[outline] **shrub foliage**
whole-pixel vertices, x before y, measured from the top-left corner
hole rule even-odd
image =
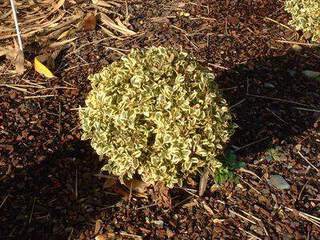
[[[214,76],[209,69],[200,66],[195,59],[184,52],[160,47],[153,47],[144,51],[135,49],[126,56],[106,67],[99,73],[90,76],[92,88],[86,100],[86,107],[80,109],[80,116],[83,132],[82,139],[91,139],[91,145],[106,162],[102,169],[120,177],[130,179],[136,174],[140,175],[143,181],[153,184],[159,181],[164,182],[168,187],[172,187],[176,184],[181,184],[184,178],[207,167],[214,173],[222,164],[215,158],[222,152],[233,131],[233,126],[230,113],[226,102],[220,94],[214,81]]]
[[[286,0],[285,9],[292,15],[292,19],[289,23],[294,26],[297,30],[303,30],[303,31],[311,33],[313,36],[313,40],[316,41],[320,40],[320,0]]]

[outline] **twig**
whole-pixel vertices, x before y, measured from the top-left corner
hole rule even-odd
[[[121,230],[120,235],[132,238],[142,240],[143,238],[141,236],[133,234],[130,234],[122,231]]]
[[[248,216],[252,217],[254,219],[258,222],[262,222],[262,220],[245,211],[241,209],[240,209],[242,212]]]
[[[140,210],[148,208],[159,205],[155,203],[153,204],[152,204],[144,206],[137,208],[136,209],[136,210]]]
[[[230,107],[230,110],[236,107],[246,101],[246,99],[242,99],[242,100],[235,104]]]
[[[0,205],[0,210],[1,208],[5,203],[9,196],[9,195],[8,193]]]
[[[244,168],[237,169],[239,170],[237,171],[242,172],[250,174],[254,176],[260,180],[261,182],[262,180],[258,175],[253,172],[249,170]]]
[[[58,120],[59,124],[58,133],[61,134],[61,104],[59,101],[59,115]]]
[[[212,63],[208,63],[209,66],[213,66],[213,67],[225,70],[229,70],[229,68],[221,66],[222,65]]]
[[[277,42],[291,44],[301,45],[311,47],[316,47],[320,46],[320,44],[319,44],[303,43],[294,41],[278,40],[276,40]]]
[[[304,190],[309,181],[308,179],[307,181],[303,186],[298,196],[298,200],[300,200],[302,193]]]
[[[36,198],[34,198],[33,203],[32,209],[30,214],[29,221],[29,225],[31,222],[34,210],[35,202],[36,202]]]
[[[55,97],[55,95],[38,95],[34,96],[26,96],[23,98],[27,99],[31,99],[42,98]]]
[[[270,97],[258,95],[252,94],[247,94],[247,96],[251,96],[252,97],[265,99],[281,102],[293,104],[304,106],[310,107],[310,105],[305,104],[297,102],[284,99]]]
[[[175,208],[180,205],[184,203],[185,202],[186,202],[194,197],[192,196],[190,196],[185,199],[174,205],[173,208]]]
[[[100,174],[94,174],[94,176],[108,179],[117,179],[117,177],[108,175]]]
[[[229,212],[247,221],[253,224],[255,224],[257,223],[249,219],[234,211],[230,209],[229,208]]]
[[[277,119],[286,124],[289,124],[286,122],[276,114],[268,108],[265,109],[268,111],[277,118]]]
[[[75,197],[77,200],[78,196],[78,170],[76,166],[76,170],[75,183]]]
[[[240,177],[240,180],[244,182],[246,184],[256,192],[261,195],[262,195],[260,192],[249,183],[242,179],[242,177]]]
[[[236,147],[235,152],[236,152],[245,148],[249,147],[253,145],[264,141],[270,138],[268,137],[270,136],[266,137],[265,137],[261,139],[255,141],[245,145],[241,147]]]
[[[27,89],[19,87],[12,85],[5,84],[1,84],[0,86],[6,86],[6,87],[14,89],[22,92],[31,94],[33,93],[27,90]]]
[[[239,229],[249,235],[255,239],[259,240],[263,240],[262,239],[251,233],[247,231],[240,227],[239,228]]]
[[[68,239],[69,240],[73,239],[71,238],[74,230],[74,229],[72,226]]]
[[[315,112],[320,113],[320,110],[316,109],[312,109],[306,108],[295,107],[295,109],[304,111]]]
[[[319,169],[312,164],[304,155],[303,156],[299,150],[298,153],[300,156],[302,158],[313,168],[318,172],[319,172]]]
[[[298,210],[286,207],[284,208],[294,213],[296,213],[301,217],[309,221],[319,227],[320,227],[320,218],[316,217],[306,213],[299,211]]]
[[[10,0],[10,2],[12,10],[14,21],[16,32],[18,40],[19,47],[22,52],[23,52],[23,47],[21,37],[21,33],[19,28],[19,24],[18,21],[16,8],[14,2],[14,0]]]
[[[281,26],[291,31],[295,31],[294,30],[286,25],[283,24],[275,20],[268,17],[263,18],[266,20],[268,20]]]

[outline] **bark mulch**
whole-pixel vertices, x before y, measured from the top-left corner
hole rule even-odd
[[[304,76],[303,71],[307,70],[320,71],[320,51],[287,25],[289,17],[284,11],[283,2],[274,0],[248,1],[231,0],[162,1],[155,0],[145,1],[131,0],[118,9],[119,13],[129,12],[131,28],[137,35],[118,39],[105,37],[98,25],[95,31],[78,32],[75,42],[76,49],[62,54],[55,72],[57,78],[46,80],[30,68],[22,77],[11,77],[5,74],[1,81],[6,84],[24,84],[27,91],[40,90],[38,95],[54,95],[50,97],[28,98],[29,94],[13,88],[0,87],[0,239],[318,239],[320,235],[320,194],[319,190],[320,146],[320,81]],[[234,114],[238,128],[231,140],[229,148],[234,150],[238,160],[246,163],[246,168],[235,171],[240,181],[227,182],[218,187],[210,180],[204,196],[198,196],[199,179],[189,179],[184,188],[170,190],[171,208],[154,204],[152,194],[146,197],[129,196],[129,201],[125,200],[123,190],[108,191],[106,178],[98,174],[102,164],[87,142],[80,141],[80,132],[77,108],[83,104],[90,87],[87,76],[119,58],[133,47],[155,46],[172,46],[190,51],[205,65],[210,66],[216,74],[218,83]],[[288,190],[278,190],[269,181],[275,175],[281,175],[290,186]],[[165,191],[161,187],[164,200],[169,201]],[[27,49],[31,55],[33,50],[30,45]]]

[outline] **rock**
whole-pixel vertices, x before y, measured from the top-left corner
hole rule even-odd
[[[161,220],[154,220],[150,223],[152,223],[156,226],[160,228],[163,228],[164,222]]]
[[[290,189],[290,186],[284,178],[280,175],[271,175],[270,177],[269,184],[270,184],[274,187],[280,190],[286,190]]]

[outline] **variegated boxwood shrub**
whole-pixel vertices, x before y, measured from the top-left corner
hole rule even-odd
[[[80,116],[83,133],[82,138],[91,140],[91,145],[106,162],[102,170],[118,176],[122,179],[129,179],[136,175],[140,175],[143,181],[152,184],[161,181],[171,188],[176,184],[181,185],[184,178],[208,167],[213,174],[222,165],[216,158],[221,154],[233,131],[230,112],[226,102],[219,92],[210,69],[203,67],[191,56],[185,52],[161,47],[152,47],[144,51],[135,49],[126,56],[106,67],[100,72],[89,77],[92,85],[92,89],[87,96],[85,107],[80,109]]]
[[[294,26],[297,30],[302,30],[309,33],[313,35],[313,40],[316,41],[320,41],[320,0],[286,0],[285,7],[286,11],[290,13],[292,15],[292,19],[289,23]]]

